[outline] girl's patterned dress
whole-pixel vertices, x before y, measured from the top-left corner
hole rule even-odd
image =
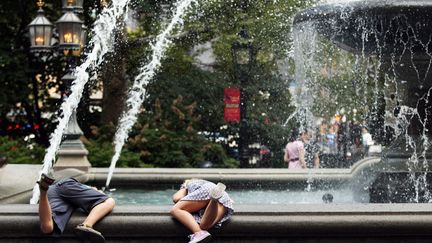
[[[187,195],[180,200],[183,201],[193,201],[210,200],[210,190],[217,186],[213,183],[205,180],[197,179],[192,179],[186,186],[187,191]],[[233,209],[233,201],[225,191],[222,197],[218,199],[219,203],[220,203],[227,209],[225,214],[223,218],[215,225],[219,228],[222,224],[222,223],[229,219],[233,214],[234,210]],[[195,213],[192,213],[197,223],[200,223],[205,210],[204,208]]]

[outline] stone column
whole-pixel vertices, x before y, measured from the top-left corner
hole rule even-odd
[[[79,138],[84,134],[78,125],[76,117],[76,111],[74,111],[68,123],[68,126],[65,132],[65,137],[61,145],[57,154],[58,158],[54,166],[54,171],[58,171],[64,169],[73,168],[87,172],[91,166],[87,158],[88,152],[84,145]]]

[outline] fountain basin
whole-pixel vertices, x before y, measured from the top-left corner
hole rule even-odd
[[[334,242],[338,240],[345,242],[395,242],[395,238],[404,242],[428,242],[432,234],[430,230],[432,223],[432,204],[296,204],[274,205],[262,203],[258,205],[247,204],[235,205],[235,216],[221,229],[213,231],[215,238],[221,242],[274,242],[286,240],[306,242]],[[380,158],[367,158],[356,164],[350,169],[334,169],[312,170],[308,173],[283,169],[156,169],[118,168],[112,179],[112,187],[124,186],[130,188],[163,187],[168,184],[177,185],[186,178],[197,177],[215,181],[224,181],[230,188],[243,187],[249,185],[267,187],[271,188],[291,184],[301,187],[307,185],[306,180],[323,181],[334,185],[359,184],[359,196],[370,190],[364,187],[374,182],[374,175],[369,173],[379,168],[384,171],[406,171],[403,167],[384,166]],[[110,216],[101,221],[95,228],[104,233],[109,242],[184,242],[189,233],[186,228],[171,218],[168,212],[173,204],[157,205],[143,204],[139,205],[118,205]],[[37,206],[25,204],[0,204],[0,237],[3,242],[74,242],[72,231],[73,227],[84,219],[84,215],[75,213],[62,239],[48,238],[39,232]],[[89,184],[103,185],[107,176],[107,168],[91,168],[88,174],[75,174],[80,180]],[[77,170],[68,170],[61,173],[73,175]],[[27,190],[31,191],[34,182],[30,186]]]
[[[164,168],[117,168],[110,184],[111,188],[144,189],[177,189],[184,179],[193,178],[201,178],[216,182],[220,181],[226,184],[229,190],[252,189],[281,191],[285,190],[305,192],[309,188],[312,193],[336,190],[350,190],[353,196],[352,203],[370,203],[371,185],[382,189],[388,184],[377,183],[376,179],[381,173],[392,174],[406,174],[410,170],[404,160],[399,160],[394,163],[384,163],[380,157],[369,157],[358,162],[348,169],[317,169],[303,170],[273,169],[186,169]],[[18,175],[21,179],[18,184],[15,178],[4,177],[0,178],[0,204],[11,203],[28,203],[36,179],[39,166],[35,165],[10,165],[5,168],[5,175]],[[105,185],[108,172],[108,168],[91,168],[87,174],[73,169],[69,169],[56,172],[56,178],[71,176],[90,185],[101,187]],[[427,173],[423,168],[419,167],[417,173]],[[406,183],[408,190],[414,190]],[[19,173],[27,175],[20,177]],[[398,202],[404,202],[402,197]]]

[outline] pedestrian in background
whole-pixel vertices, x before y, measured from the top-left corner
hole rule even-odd
[[[288,169],[303,169],[307,168],[305,161],[305,150],[303,142],[299,139],[299,135],[297,130],[293,130],[290,137],[289,142],[286,146],[285,149],[284,157],[284,161],[288,163]]]

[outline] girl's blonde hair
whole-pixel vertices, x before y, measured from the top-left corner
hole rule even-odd
[[[182,185],[182,186],[187,187],[189,184],[190,183],[197,180],[201,180],[197,178],[191,178],[189,179],[184,180],[183,184]]]

